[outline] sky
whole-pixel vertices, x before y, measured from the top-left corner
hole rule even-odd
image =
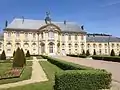
[[[23,15],[25,17],[23,18],[34,19],[38,19],[43,20],[45,17],[45,13],[46,11],[50,11],[50,16],[53,21],[62,21],[66,20],[68,22],[75,22],[79,24],[77,25],[84,25],[85,30],[89,33],[103,33],[110,34],[114,36],[120,37],[120,0],[0,0],[0,28],[1,32],[2,32],[5,26],[5,22],[7,19],[9,23],[15,18],[22,18]]]

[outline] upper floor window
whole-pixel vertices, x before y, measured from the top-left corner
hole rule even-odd
[[[105,44],[105,48],[107,48],[107,44]]]
[[[25,33],[25,37],[27,38],[28,37],[28,33]]]
[[[65,46],[64,42],[62,45],[63,49]]]
[[[62,40],[64,40],[64,34],[62,34]]]
[[[35,33],[33,33],[33,38],[35,38]]]
[[[41,34],[41,38],[43,39],[43,31]]]
[[[114,46],[116,45],[112,44],[112,48],[114,48]]]
[[[20,33],[18,31],[16,34],[16,37],[19,37],[20,35]]]
[[[93,44],[93,47],[96,48],[96,44]]]
[[[71,35],[69,35],[68,38],[68,40],[71,40]]]
[[[119,48],[119,44],[117,44],[117,48]]]
[[[77,35],[75,35],[75,40],[77,40]]]
[[[71,48],[71,46],[73,45],[69,44],[69,48]]]
[[[51,31],[48,33],[49,37],[50,38],[54,38],[54,33],[55,32]]]
[[[81,40],[85,39],[84,38],[84,35],[81,35]]]
[[[99,48],[103,47],[102,46],[102,44],[99,44]]]
[[[90,44],[87,44],[87,47],[90,48]]]
[[[8,37],[12,36],[11,35],[10,31],[9,33],[8,31]]]
[[[75,44],[75,48],[78,48],[78,44]]]

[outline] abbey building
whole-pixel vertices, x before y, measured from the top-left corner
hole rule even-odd
[[[50,19],[48,15],[45,19],[46,20],[36,20],[20,18],[16,18],[10,23],[7,26],[4,30],[3,35],[0,36],[0,53],[1,53],[3,49],[4,49],[7,56],[12,56],[15,49],[16,50],[18,47],[23,48],[24,52],[30,51],[30,54],[35,55],[45,54],[48,55],[57,55],[76,54],[81,54],[83,50],[85,50],[83,51],[89,50],[91,55],[92,55],[95,49],[97,54],[101,54],[108,55],[113,48],[117,56],[118,53],[119,55],[120,47],[120,38],[111,36],[112,35],[91,34],[87,34],[87,33],[84,29],[84,27],[72,22],[62,21],[64,22],[55,22]]]

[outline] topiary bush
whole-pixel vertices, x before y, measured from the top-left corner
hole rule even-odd
[[[96,50],[94,49],[93,55],[96,55]]]
[[[6,55],[4,49],[3,51],[0,58],[2,60],[6,60]]]
[[[13,58],[15,55],[15,50],[13,53]]]
[[[111,56],[115,56],[115,53],[113,49],[111,51]]]
[[[15,53],[15,55],[13,61],[13,67],[23,67],[25,64],[24,58],[22,50],[18,47]]]
[[[83,55],[85,55],[85,51],[83,49],[82,54]]]
[[[26,54],[26,57],[30,57],[31,56],[29,50],[28,50]]]
[[[54,89],[57,90],[97,90],[104,89],[108,89],[110,88],[111,78],[111,74],[107,72],[95,70],[66,70],[68,71],[58,72],[55,74],[55,84]]]
[[[24,52],[22,48],[21,47],[22,56],[24,60],[24,65],[26,65],[26,60]]]
[[[88,49],[86,52],[86,56],[90,56],[90,53]]]

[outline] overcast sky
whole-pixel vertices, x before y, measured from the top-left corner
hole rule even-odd
[[[119,36],[120,38],[120,0],[0,0],[0,31],[1,29],[1,32],[5,25],[5,20],[9,20],[9,24],[15,17],[17,18],[21,18],[23,15],[25,18],[34,19],[44,19],[45,17],[45,13],[46,11],[50,11],[52,20],[55,21],[63,21],[65,20],[78,23],[80,25],[84,25],[87,32],[92,33],[106,33],[111,34],[114,36]]]

